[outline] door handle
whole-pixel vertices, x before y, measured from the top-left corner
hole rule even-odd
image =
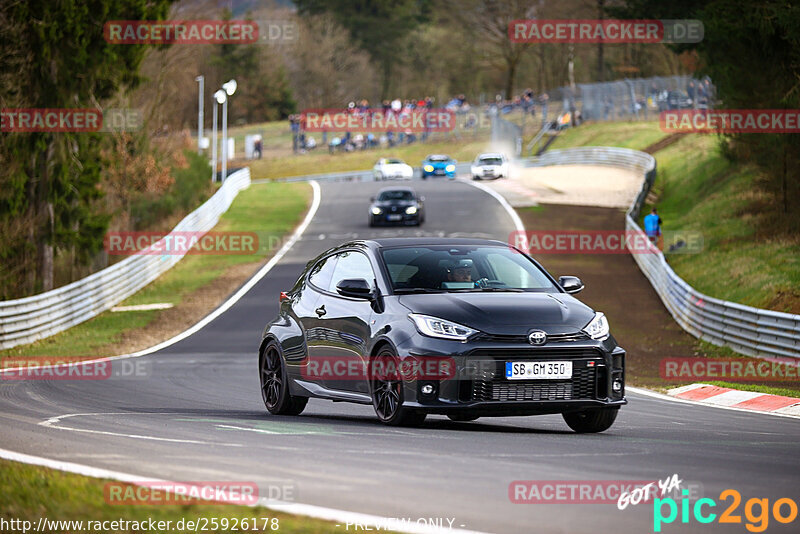
[[[318,316],[321,317],[326,314],[325,306],[323,304],[322,306],[316,309],[315,311]]]

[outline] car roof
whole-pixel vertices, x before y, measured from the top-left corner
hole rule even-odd
[[[438,238],[434,237],[428,238],[407,237],[407,238],[398,237],[394,238],[380,238],[362,241],[363,243],[381,248],[385,248],[401,246],[429,246],[433,245],[446,246],[450,245],[455,246],[483,245],[484,246],[509,246],[508,243],[499,240],[495,240],[474,238]]]
[[[504,157],[504,155],[500,153],[483,153],[478,156],[478,159],[489,158],[500,158]]]
[[[377,192],[380,193],[388,191],[407,191],[414,192],[416,191],[412,188],[407,186],[397,186],[393,187],[386,187],[382,188]]]
[[[445,154],[431,154],[427,156],[426,159],[438,158],[442,158],[453,159],[451,157]]]

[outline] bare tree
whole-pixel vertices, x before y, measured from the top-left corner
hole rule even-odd
[[[299,18],[299,35],[295,44],[283,50],[291,84],[300,108],[319,107],[337,107],[359,98],[373,98],[377,96],[378,79],[374,68],[367,53],[363,51],[352,42],[346,29],[337,23],[333,15],[323,14]]]
[[[458,25],[471,34],[479,41],[485,53],[484,58],[490,65],[501,68],[505,73],[505,97],[510,98],[513,94],[518,68],[524,52],[531,45],[527,43],[515,43],[510,40],[508,33],[509,25],[513,20],[534,18],[541,3],[528,0],[446,0],[446,9]]]

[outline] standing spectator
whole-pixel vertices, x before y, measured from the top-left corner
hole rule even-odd
[[[257,156],[257,159],[262,159],[263,145],[261,138],[258,138],[255,143],[254,149]]]
[[[658,241],[661,234],[661,226],[663,222],[657,212],[657,208],[653,207],[650,214],[644,217],[645,232],[649,240],[658,247]]]
[[[690,81],[687,88],[687,94],[692,103],[692,107],[695,108],[697,107],[697,101],[696,96],[695,85],[694,81]]]
[[[293,152],[296,153],[298,152],[299,137],[300,127],[300,121],[298,115],[290,115],[289,119],[292,135],[292,142]]]

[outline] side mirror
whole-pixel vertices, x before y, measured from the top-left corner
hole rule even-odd
[[[572,294],[580,292],[584,287],[584,285],[580,279],[580,278],[573,276],[561,276],[559,279],[559,285],[568,293]]]
[[[419,196],[418,199],[419,202],[423,202],[425,201],[425,197],[423,196]]]
[[[370,196],[370,201],[373,202],[375,201],[376,197],[372,196],[371,198]]]
[[[338,293],[343,296],[368,300],[372,298],[372,289],[369,284],[365,279],[359,278],[357,279],[344,279],[339,282],[336,287]]]

